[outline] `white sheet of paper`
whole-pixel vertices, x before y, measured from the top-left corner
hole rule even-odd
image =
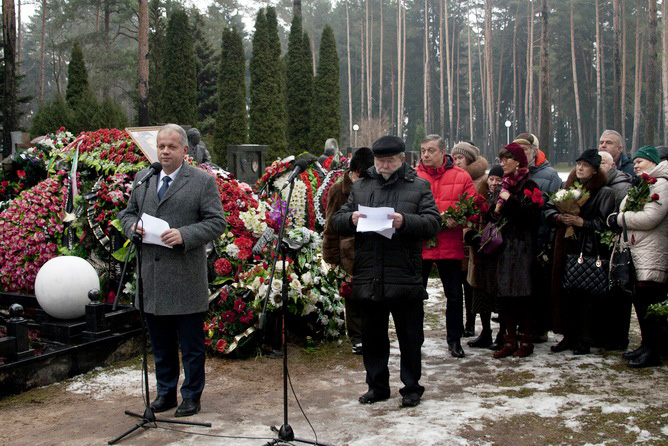
[[[140,223],[145,230],[145,234],[143,238],[143,243],[152,244],[163,246],[169,248],[173,248],[162,241],[160,235],[170,228],[169,223],[166,221],[148,214],[143,213],[140,220]]]
[[[370,207],[359,205],[357,210],[367,217],[358,219],[357,232],[376,232],[388,238],[392,238],[395,230],[392,226],[393,220],[388,219],[388,215],[395,214],[395,209],[388,207]]]

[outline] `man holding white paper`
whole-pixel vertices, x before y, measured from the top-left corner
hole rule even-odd
[[[226,224],[215,177],[183,162],[188,149],[186,133],[179,125],[167,124],[160,129],[157,136],[157,151],[162,170],[159,175],[154,175],[146,185],[135,188],[126,209],[119,214],[126,235],[131,236],[135,231],[144,235],[148,232],[141,226],[134,228],[142,201],[144,214],[155,218],[145,217],[145,227],[155,227],[155,223],[162,224],[164,229],[159,236],[158,244],[148,243],[145,239],[142,245],[142,273],[144,296],[144,309],[156,367],[157,397],[151,405],[156,414],[177,406],[177,388],[180,371],[178,350],[180,345],[185,378],[180,389],[183,400],[174,416],[192,416],[200,410],[200,398],[205,382],[204,370],[205,354],[203,319],[208,307],[208,284],[205,245],[222,234]],[[135,180],[142,178],[146,175],[140,171]]]
[[[425,291],[422,281],[422,241],[435,236],[439,230],[440,217],[428,182],[417,177],[416,173],[405,161],[405,145],[403,140],[394,136],[383,136],[373,143],[374,166],[367,171],[368,175],[353,184],[348,202],[332,217],[333,229],[341,235],[355,235],[355,260],[353,268],[353,295],[363,303],[362,336],[364,365],[367,373],[366,380],[369,390],[359,398],[360,403],[369,404],[388,399],[390,395],[388,360],[390,348],[388,333],[389,315],[393,317],[400,346],[400,378],[404,385],[400,391],[403,406],[417,406],[425,389],[418,383],[421,376],[421,347],[424,341],[423,326],[423,302]]]

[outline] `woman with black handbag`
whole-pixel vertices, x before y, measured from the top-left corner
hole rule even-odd
[[[577,160],[577,165],[570,173],[564,187],[566,190],[574,188],[579,189],[582,196],[588,194],[586,201],[582,204],[578,215],[560,212],[552,201],[547,204],[545,214],[547,224],[557,228],[554,245],[552,292],[553,331],[564,335],[563,340],[550,348],[554,353],[572,349],[575,355],[590,353],[590,348],[594,341],[594,334],[597,328],[596,323],[597,308],[602,305],[601,296],[607,292],[607,284],[594,279],[598,277],[607,282],[609,252],[605,246],[601,246],[600,239],[596,232],[606,230],[606,217],[615,210],[615,194],[608,186],[606,174],[600,169],[601,157],[595,148],[583,152]],[[566,237],[566,233],[573,233],[572,237]]]
[[[622,354],[623,358],[629,360],[629,367],[640,368],[660,365],[661,360],[659,354],[661,343],[661,323],[657,316],[648,315],[648,306],[666,299],[668,272],[668,162],[660,160],[657,149],[651,146],[644,146],[637,151],[634,157],[634,171],[639,178],[638,182],[629,192],[620,205],[620,212],[611,215],[608,221],[611,227],[618,230],[625,224],[628,232],[628,240],[636,276],[635,292],[632,298],[641,331],[642,342],[639,348]]]

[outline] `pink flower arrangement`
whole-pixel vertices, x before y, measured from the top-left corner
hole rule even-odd
[[[56,175],[41,182],[31,189],[22,192],[20,196],[11,202],[8,208],[0,214],[0,275],[0,288],[6,291],[29,293],[33,291],[35,278],[42,265],[52,258],[57,256],[64,230],[63,218],[68,179],[66,173],[61,171]]]

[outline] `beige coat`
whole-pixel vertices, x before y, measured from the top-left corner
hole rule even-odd
[[[624,211],[628,196],[624,198],[620,206],[621,211],[617,217],[617,223],[622,226],[622,216],[624,216],[628,230],[629,243],[638,280],[665,283],[668,279],[668,161],[663,161],[652,169],[646,172],[649,176],[657,178],[657,182],[650,186],[650,194],[659,194],[659,200],[647,203],[641,211],[636,212]]]

